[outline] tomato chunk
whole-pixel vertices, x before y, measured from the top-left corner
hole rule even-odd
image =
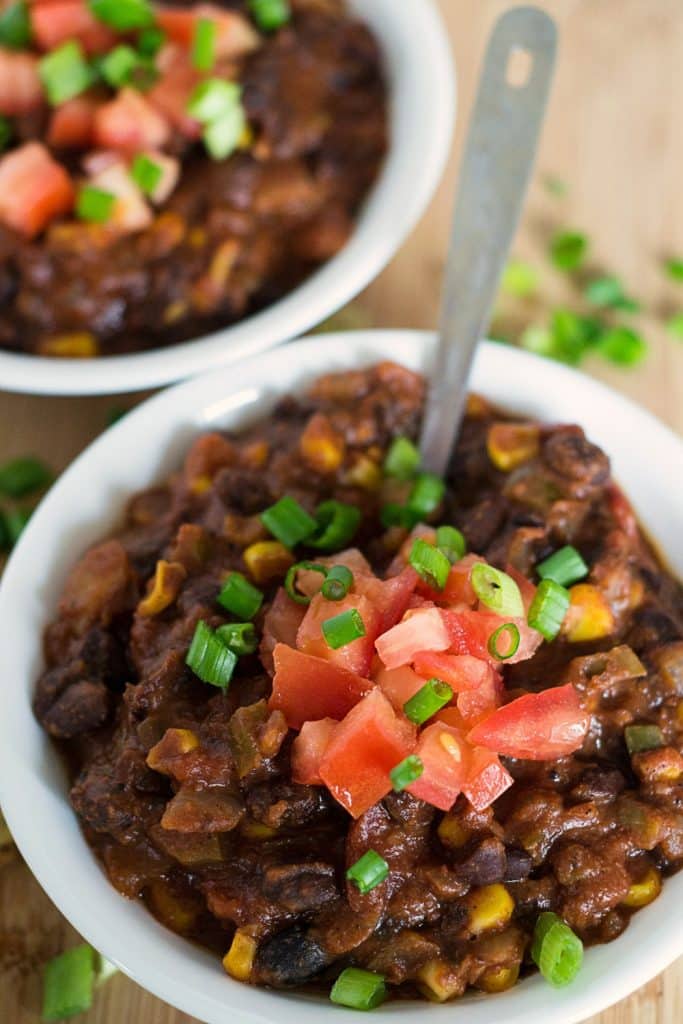
[[[326,718],[341,720],[374,685],[371,681],[328,661],[303,653],[283,644],[278,644],[274,651],[275,674],[273,680],[273,691],[269,702],[271,709],[278,709],[283,712],[291,729],[300,729],[304,722]]]
[[[422,581],[418,585],[418,592],[442,605],[460,605],[464,604],[474,607],[478,600],[471,583],[471,573],[474,565],[486,561],[480,556],[469,553],[452,566],[443,592],[435,590]]]
[[[256,49],[260,44],[260,37],[247,19],[240,14],[210,3],[197,4],[191,8],[172,8],[158,7],[156,13],[157,22],[170,39],[188,49],[192,42],[197,21],[201,19],[212,20],[216,28],[216,38],[215,51],[217,58],[234,58],[242,56]]]
[[[320,776],[334,797],[354,818],[358,818],[391,790],[390,770],[415,750],[416,731],[408,721],[395,713],[387,699],[379,689],[375,689],[361,700],[337,727],[321,763]]]
[[[319,594],[313,598],[299,629],[297,637],[297,647],[304,652],[338,664],[361,676],[368,677],[372,663],[374,643],[379,631],[379,614],[373,605],[361,595],[351,593],[341,601],[335,602],[327,600]],[[365,635],[336,650],[330,648],[322,632],[322,622],[352,609],[357,609],[365,628]]]
[[[504,618],[488,612],[464,610],[443,609],[442,613],[450,640],[450,652],[457,654],[470,654],[487,661],[498,668],[502,663],[489,652],[488,643],[494,632],[505,623],[510,622],[517,626],[520,634],[520,642],[517,652],[511,657],[505,660],[505,664],[513,664],[529,659],[539,647],[543,639],[540,633],[528,626],[527,622],[521,618]]]
[[[462,791],[474,808],[479,811],[483,811],[493,803],[513,784],[514,780],[501,763],[497,755],[491,751],[477,746],[471,752],[467,777],[462,787]]]
[[[38,59],[31,54],[14,52],[0,48],[0,113],[9,117],[30,113],[45,106],[45,95],[38,71]]]
[[[296,603],[288,596],[284,588],[280,588],[265,615],[260,650],[260,656],[265,668],[272,674],[274,670],[273,663],[273,651],[280,642],[294,648],[296,644],[297,633],[305,614],[306,610],[303,606]]]
[[[381,668],[375,675],[375,680],[397,711],[402,711],[405,703],[413,697],[425,684],[425,679],[420,676],[408,666],[406,665],[392,670]]]
[[[406,788],[414,796],[444,811],[450,810],[461,791],[468,774],[468,748],[463,735],[459,730],[442,722],[436,722],[423,730],[419,738],[416,754],[423,761],[424,771],[421,777]]]
[[[578,694],[571,684],[539,692],[526,694],[501,708],[474,728],[467,737],[473,745],[483,746],[503,755],[535,761],[550,761],[571,754],[582,746],[590,725],[590,717],[581,704]]]
[[[123,88],[116,98],[102,105],[96,113],[94,127],[94,137],[96,145],[106,149],[112,149],[132,154],[145,151],[163,148],[170,138],[170,129],[167,121],[142,94],[131,88]]]
[[[502,704],[504,689],[501,677],[492,667],[487,665],[486,674],[477,688],[464,691],[458,694],[457,705],[459,711],[469,728],[473,728],[479,722],[488,717]]]
[[[436,678],[448,684],[456,692],[476,690],[487,682],[491,669],[487,663],[470,655],[453,655],[436,652],[425,651],[417,654],[414,659],[413,664],[415,671],[424,679]]]
[[[377,608],[381,617],[380,632],[384,633],[400,622],[408,607],[409,603],[419,579],[418,575],[413,568],[409,566],[402,570],[400,574],[382,581],[373,575],[357,575],[354,586],[357,591],[367,597]]]
[[[101,54],[110,50],[117,43],[117,37],[106,25],[92,14],[86,0],[51,0],[51,3],[31,4],[31,21],[34,38],[39,48],[45,51],[53,50],[65,42],[73,39],[78,40],[88,54]]]
[[[85,95],[76,97],[64,103],[55,110],[50,120],[47,139],[49,145],[59,149],[86,149],[92,145],[94,136],[95,115],[101,103],[91,97]]]
[[[121,233],[131,233],[142,230],[150,225],[153,218],[151,210],[138,187],[131,177],[127,166],[120,160],[107,166],[91,177],[90,185],[116,196],[115,206],[106,226]]]
[[[53,159],[47,149],[40,143],[32,142],[15,149],[0,160],[0,222],[31,239],[42,231],[52,219],[71,210],[74,202],[74,188],[67,171]]]
[[[397,668],[411,662],[417,653],[424,651],[445,651],[450,645],[450,638],[439,610],[432,606],[411,611],[405,619],[378,638],[375,645],[378,653],[386,668]]]
[[[173,45],[164,47],[157,59],[157,65],[161,76],[146,96],[154,108],[159,111],[169,124],[186,138],[196,140],[201,136],[201,125],[187,113],[187,107],[193,92],[202,79],[201,75],[191,65],[187,52]]]
[[[324,785],[320,775],[320,767],[323,757],[338,726],[338,722],[330,718],[326,718],[319,721],[309,721],[304,723],[299,734],[293,742],[291,757],[292,778],[294,782],[305,785]]]

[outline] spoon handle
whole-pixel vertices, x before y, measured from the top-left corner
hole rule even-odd
[[[553,75],[557,43],[555,21],[537,8],[527,6],[511,9],[499,19],[489,43],[465,148],[447,266],[439,344],[430,384],[421,439],[423,467],[441,476],[445,475],[466,403],[468,378],[476,347],[486,328],[527,191]]]

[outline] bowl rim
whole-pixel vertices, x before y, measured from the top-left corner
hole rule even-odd
[[[386,267],[423,214],[441,178],[450,153],[457,107],[455,62],[446,26],[435,0],[350,0],[351,5],[374,30],[386,60],[390,78],[391,120],[394,134],[399,124],[398,109],[411,111],[409,126],[401,120],[403,141],[398,147],[392,139],[382,169],[359,214],[351,238],[339,252],[290,293],[268,307],[232,325],[179,344],[126,355],[98,357],[90,360],[51,358],[0,350],[0,388],[11,392],[48,395],[90,395],[132,392],[168,384],[268,349],[305,333],[347,304]],[[428,62],[420,57],[429,53]]]
[[[38,629],[32,629],[27,653],[15,655],[25,629],[48,618],[44,582],[67,565],[53,542],[55,514],[58,534],[69,524],[73,500],[100,475],[120,477],[114,493],[121,508],[129,491],[121,485],[156,435],[176,444],[175,425],[196,432],[215,422],[252,419],[255,405],[325,372],[390,359],[429,371],[435,336],[426,332],[386,331],[348,333],[301,341],[275,352],[264,373],[263,361],[255,357],[232,368],[187,381],[144,402],[86,449],[50,490],[15,549],[0,587],[0,618],[15,643],[0,645],[0,675],[7,680],[22,679],[24,700],[18,702],[7,687],[0,689],[0,801],[21,852],[45,891],[83,936],[147,990],[181,1010],[213,1024],[222,1024],[227,1009],[236,1024],[318,1024],[321,1014],[319,1000],[250,988],[225,977],[218,962],[162,928],[143,907],[122,900],[100,870],[76,825],[76,820],[50,772],[48,742],[31,716],[29,697],[41,658]],[[660,471],[683,456],[683,441],[650,414],[593,379],[533,355],[488,342],[479,347],[472,385],[500,403],[500,394],[508,395],[507,407],[537,416],[536,408],[582,400],[582,420],[591,419],[618,438],[624,422],[629,428],[619,447],[633,463],[632,472],[668,495],[673,508],[663,508],[656,489],[650,500],[658,523],[644,515],[647,528],[670,527],[672,538],[683,511],[683,498],[671,476]],[[503,1012],[506,1024],[546,1024],[550,1007],[558,1024],[575,1024],[633,992],[683,953],[683,931],[661,900],[638,913],[625,933],[613,943],[589,949],[580,982],[562,991],[551,990],[536,976],[500,996],[467,997],[462,1001],[428,1008],[437,1024],[459,1013],[471,1024],[498,1024]],[[425,1005],[391,1003],[374,1012],[413,1024],[424,1020]],[[683,873],[665,882],[670,892],[683,895]],[[70,543],[82,549],[88,543],[79,523]],[[110,515],[105,494],[93,500],[101,515]],[[683,552],[672,552],[678,573],[683,573]],[[92,536],[107,534],[104,526],[90,522]],[[78,864],[80,887],[73,884],[74,863]],[[644,449],[631,444],[636,431]]]

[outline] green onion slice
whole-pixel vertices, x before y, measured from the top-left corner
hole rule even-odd
[[[368,1011],[378,1007],[388,997],[384,977],[378,974],[357,968],[350,967],[345,969],[339,976],[330,993],[330,1000],[336,1004],[357,1010]]]
[[[519,628],[513,623],[505,623],[496,629],[489,639],[488,644],[489,653],[498,660],[506,660],[514,656],[518,651],[521,639]]]
[[[399,792],[403,791],[408,786],[420,778],[424,771],[424,765],[421,759],[416,755],[409,755],[391,770],[390,777],[394,791]]]
[[[155,27],[150,27],[142,30],[139,34],[137,40],[137,47],[140,54],[146,57],[152,58],[157,55],[165,43],[167,38],[165,33],[162,29]]]
[[[366,852],[359,860],[348,869],[346,876],[349,881],[353,882],[362,894],[366,894],[385,881],[389,874],[389,865],[381,856],[371,849]]]
[[[544,579],[539,585],[528,612],[528,625],[542,634],[546,641],[553,641],[559,633],[570,604],[570,596],[568,590],[551,579]]]
[[[191,645],[186,658],[186,665],[204,682],[222,689],[227,689],[238,660],[237,656],[216,634],[204,621],[200,620],[197,624]]]
[[[382,524],[387,528],[398,527],[407,530],[413,529],[421,519],[420,515],[409,507],[393,503],[389,503],[382,507],[380,516]]]
[[[321,592],[324,598],[331,601],[339,601],[348,595],[354,581],[353,573],[346,566],[340,565],[336,565],[331,568],[327,574],[327,577],[321,588]]]
[[[33,457],[18,457],[0,466],[0,494],[14,498],[18,498],[37,491],[41,489],[51,482],[53,476],[43,462]]]
[[[328,568],[320,564],[308,561],[302,561],[290,567],[286,575],[284,584],[286,592],[292,600],[299,604],[306,605],[311,603],[312,598],[298,591],[296,587],[296,580],[298,572],[304,570],[320,573],[323,577],[327,577],[328,573]]]
[[[247,127],[246,115],[241,104],[236,104],[219,117],[205,126],[203,133],[203,141],[210,156],[215,160],[225,160],[237,149]]]
[[[95,951],[88,944],[83,944],[69,950],[49,962],[45,968],[43,994],[42,1017],[43,1021],[57,1021],[87,1011],[92,1005],[95,982]]]
[[[250,622],[243,623],[232,623],[220,626],[216,631],[216,636],[238,656],[253,654],[257,650],[259,641],[254,625]]]
[[[348,545],[355,535],[361,520],[361,512],[357,507],[334,500],[329,500],[320,504],[317,508],[315,514],[317,525],[315,534],[307,539],[307,544],[319,550],[339,551]]]
[[[52,105],[57,106],[87,90],[95,80],[95,73],[87,61],[81,45],[76,40],[70,40],[41,59],[38,66],[39,74],[49,101]]]
[[[132,73],[140,62],[140,56],[131,46],[123,44],[116,47],[103,57],[99,63],[99,68],[103,77],[111,87],[117,88],[129,82]]]
[[[404,704],[403,709],[406,716],[417,725],[421,725],[444,707],[449,704],[453,697],[453,691],[449,685],[433,677],[417,693]]]
[[[193,67],[197,70],[203,72],[208,72],[213,68],[216,58],[216,45],[217,29],[216,22],[209,18],[200,18],[195,22],[191,54]]]
[[[440,591],[444,589],[450,572],[451,564],[445,553],[419,538],[414,541],[409,558],[409,563],[429,586]]]
[[[293,498],[286,496],[261,514],[261,520],[271,534],[287,548],[292,548],[312,535],[317,527],[316,520]]]
[[[2,515],[2,526],[3,544],[11,549],[16,544],[29,521],[32,515],[33,510],[28,508],[17,508],[6,511]]]
[[[136,156],[131,169],[131,176],[141,190],[145,195],[152,196],[158,187],[163,177],[163,170],[161,166],[144,154],[140,154]]]
[[[467,545],[463,534],[457,529],[451,526],[442,526],[437,529],[436,542],[437,546],[446,556],[451,564],[458,562],[465,554],[467,550]]]
[[[485,606],[501,616],[517,618],[524,616],[524,605],[518,585],[509,575],[485,563],[478,563],[473,566],[471,574],[471,583],[477,597]]]
[[[144,29],[154,24],[154,14],[151,4],[146,0],[89,0],[89,7],[95,17],[112,28],[119,32],[126,32],[138,29]]]
[[[412,441],[405,437],[397,437],[392,443],[386,455],[384,462],[384,475],[405,481],[411,480],[415,477],[420,464],[420,453]]]
[[[537,565],[536,570],[541,579],[550,579],[562,586],[567,587],[585,578],[588,574],[588,567],[579,552],[572,546],[568,545],[560,549],[552,555]]]
[[[628,726],[624,730],[624,736],[627,748],[630,755],[660,748],[665,745],[665,740],[664,735],[660,727],[652,724],[637,724]]]
[[[539,916],[535,927],[531,951],[531,956],[545,979],[555,987],[563,987],[572,982],[579,972],[583,961],[583,944],[576,934],[555,913],[545,912]]]
[[[263,593],[246,580],[242,574],[237,572],[232,572],[227,578],[217,598],[218,603],[228,611],[240,619],[246,621],[251,621],[260,609],[264,599]]]
[[[76,215],[82,220],[94,223],[106,223],[111,218],[117,199],[114,194],[92,186],[84,186],[79,192],[76,203]]]
[[[215,121],[229,111],[240,104],[242,88],[236,83],[216,78],[211,78],[197,86],[193,92],[188,103],[187,110],[191,117],[203,124],[207,125]]]
[[[12,49],[22,50],[30,45],[32,34],[28,5],[22,0],[9,5],[0,14],[0,46]]]
[[[362,618],[357,609],[350,609],[322,622],[322,632],[329,647],[334,650],[339,649],[366,635],[365,626]]]
[[[411,511],[418,515],[420,519],[424,519],[436,511],[442,502],[445,491],[445,482],[439,477],[430,473],[422,473],[417,476],[407,504]]]
[[[265,32],[275,31],[287,24],[291,19],[291,10],[289,0],[249,0],[249,7],[251,15],[259,28]]]

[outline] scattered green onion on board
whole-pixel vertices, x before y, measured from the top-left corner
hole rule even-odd
[[[335,651],[366,635],[365,626],[362,618],[357,609],[349,609],[322,622],[322,632],[329,647]]]
[[[477,563],[472,567],[471,578],[472,586],[477,597],[485,606],[501,616],[519,618],[524,615],[524,606],[518,585],[509,575],[485,563]]]
[[[406,717],[416,725],[421,725],[447,705],[453,699],[453,691],[449,685],[435,678],[429,680],[417,693],[404,704],[403,709]]]
[[[32,457],[17,457],[0,466],[0,494],[8,497],[19,498],[38,491],[50,483],[52,479],[52,475],[49,469],[39,459]]]
[[[204,682],[224,690],[228,687],[238,660],[237,654],[226,645],[204,621],[200,620],[197,624],[195,631],[186,659],[187,666]]]
[[[348,967],[340,974],[331,991],[330,998],[332,1002],[345,1007],[362,1011],[369,1011],[379,1006],[388,997],[384,976],[358,968]]]
[[[564,231],[556,234],[552,240],[550,250],[551,260],[560,270],[571,271],[579,268],[583,262],[588,250],[588,240],[585,234],[572,231]]]
[[[67,951],[47,963],[44,970],[43,992],[42,1021],[60,1021],[88,1010],[92,1005],[94,992],[118,972],[117,968],[88,945],[83,944]]]
[[[399,792],[403,791],[408,786],[419,779],[422,775],[424,771],[424,765],[421,759],[416,755],[409,755],[390,771],[390,777],[394,791]]]
[[[354,884],[362,894],[367,894],[386,880],[389,874],[389,866],[385,860],[373,850],[368,850],[360,859],[347,870],[346,878]]]
[[[238,572],[232,572],[226,579],[220,592],[217,597],[217,601],[221,606],[241,620],[248,621],[252,620],[260,609],[264,599],[263,593],[255,587]]]
[[[315,512],[316,528],[315,533],[306,540],[307,545],[319,550],[328,551],[336,551],[341,550],[349,544],[357,532],[361,519],[361,512],[357,507],[334,500],[328,500],[318,505]]]
[[[550,579],[564,587],[568,587],[588,576],[588,567],[579,552],[572,545],[567,545],[550,556],[536,566],[536,571],[541,579]]]
[[[440,549],[429,544],[419,537],[414,541],[409,558],[409,563],[416,571],[422,580],[434,589],[441,591],[445,588],[450,572],[451,564],[448,558]]]
[[[583,945],[580,939],[559,916],[549,911],[540,915],[536,923],[531,950],[531,955],[542,975],[553,987],[561,988],[571,983],[579,973],[583,960]]]
[[[545,640],[549,642],[555,639],[559,633],[570,604],[570,595],[566,588],[551,579],[543,579],[539,585],[528,612],[528,625],[542,634]]]
[[[521,640],[521,636],[518,626],[514,623],[504,623],[493,632],[489,639],[487,647],[491,656],[500,661],[504,661],[514,656],[518,651]]]

